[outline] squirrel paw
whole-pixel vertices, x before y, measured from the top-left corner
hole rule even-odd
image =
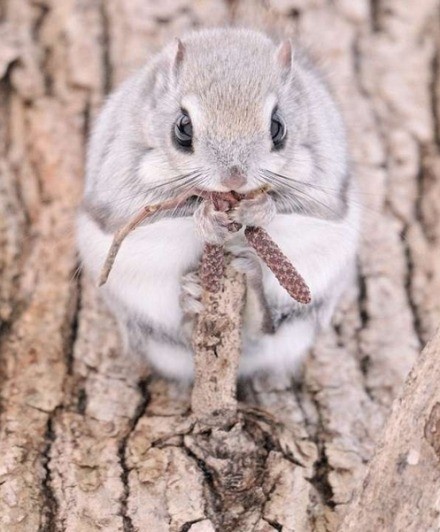
[[[197,270],[186,274],[182,277],[181,284],[180,303],[183,313],[182,324],[183,334],[185,339],[190,342],[192,335],[194,323],[194,319],[203,311],[204,307],[201,301],[202,291],[199,276]]]
[[[230,218],[234,221],[242,224],[246,226],[263,226],[268,224],[274,217],[276,213],[276,207],[272,198],[266,194],[262,194],[253,199],[245,199],[240,201],[230,214]]]
[[[198,314],[203,311],[203,303],[200,301],[202,293],[202,288],[199,277],[198,272],[194,271],[188,273],[182,277],[181,286],[181,292],[180,299],[181,307],[185,315],[189,315],[193,316]]]
[[[231,222],[226,212],[217,211],[211,202],[203,201],[194,214],[194,219],[197,230],[204,242],[219,245],[223,244],[229,235],[228,226]]]
[[[247,245],[234,242],[227,246],[227,249],[233,256],[231,264],[235,270],[246,275],[246,280],[252,284],[259,284],[262,280],[262,271],[261,262],[254,250]]]

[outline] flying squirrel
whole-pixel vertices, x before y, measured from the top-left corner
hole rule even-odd
[[[104,299],[120,327],[124,349],[147,358],[160,375],[189,381],[193,375],[191,331],[195,317],[203,310],[198,268],[204,244],[222,245],[233,256],[232,265],[246,276],[246,295],[240,375],[249,375],[258,372],[296,372],[320,328],[327,326],[342,294],[354,277],[360,213],[356,183],[350,167],[343,122],[337,106],[320,73],[300,49],[288,39],[278,44],[262,33],[247,29],[226,28],[195,31],[168,45],[110,95],[95,124],[88,147],[85,193],[78,217],[77,239],[82,263],[89,274],[97,280],[115,232],[146,204],[162,202],[194,189],[215,193],[245,194],[264,186],[269,192],[239,202],[228,212],[217,210],[213,204],[191,195],[182,205],[158,215],[129,234],[119,252],[107,283],[101,288]],[[308,306],[292,300],[240,231],[229,232],[231,221],[246,227],[263,227],[306,280],[313,297]]]

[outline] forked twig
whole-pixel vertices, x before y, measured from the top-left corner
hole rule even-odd
[[[222,193],[192,190],[158,204],[143,207],[126,225],[117,232],[110,248],[99,278],[99,286],[103,285],[107,280],[121,245],[126,236],[148,218],[158,212],[176,208],[190,197],[196,195],[212,202],[218,210],[228,211],[243,199],[251,199],[266,192],[266,187],[244,194],[229,192]],[[281,250],[264,229],[250,226],[245,229],[244,235],[249,243],[274,274],[280,283],[284,287],[291,297],[301,303],[306,304],[311,301],[310,291],[305,281]],[[207,244],[203,253],[200,272],[202,286],[211,293],[218,292],[224,269],[223,247]],[[241,225],[231,221],[229,229],[234,232],[240,229]]]
[[[163,202],[149,206],[145,206],[123,227],[115,234],[114,238],[101,271],[98,284],[101,286],[107,281],[118,252],[124,240],[128,235],[132,231],[140,225],[145,220],[150,217],[155,213],[176,208],[194,194],[193,190],[180,195],[175,198],[167,200]]]

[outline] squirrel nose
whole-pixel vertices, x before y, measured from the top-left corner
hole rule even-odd
[[[221,181],[224,186],[228,187],[232,190],[236,190],[242,186],[246,183],[246,177],[244,172],[237,166],[232,166],[229,170],[223,177]]]

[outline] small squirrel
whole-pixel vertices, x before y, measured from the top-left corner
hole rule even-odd
[[[111,95],[97,120],[89,144],[84,198],[78,217],[77,236],[81,259],[87,271],[97,280],[115,231],[144,205],[161,201],[193,188],[209,191],[245,193],[267,185],[269,193],[241,202],[229,213],[215,210],[212,204],[191,196],[182,206],[146,222],[129,235],[120,251],[107,284],[100,290],[120,326],[125,349],[147,357],[156,371],[170,378],[191,379],[193,374],[191,331],[195,318],[202,309],[200,284],[197,272],[204,243],[223,244],[232,255],[234,268],[246,274],[247,285],[240,375],[263,371],[297,371],[319,328],[329,323],[340,296],[354,275],[360,213],[356,183],[349,167],[345,133],[340,113],[319,73],[290,40],[277,44],[261,32],[228,28],[196,31],[170,44]],[[247,243],[242,233],[231,234],[227,229],[232,220],[246,226],[264,227],[306,280],[312,293],[312,303],[305,305],[293,301]]]

